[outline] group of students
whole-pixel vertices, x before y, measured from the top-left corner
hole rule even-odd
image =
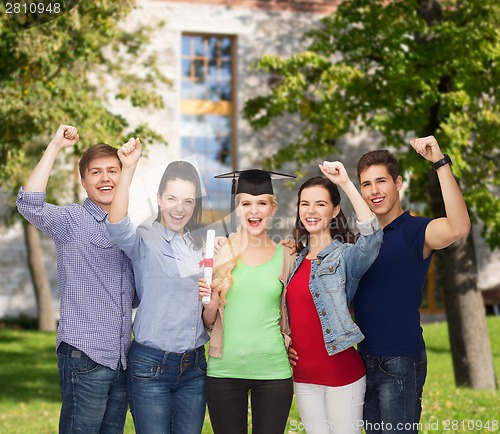
[[[140,139],[131,139],[118,150],[104,143],[91,146],[80,159],[81,182],[88,195],[82,205],[55,206],[45,201],[45,192],[51,169],[61,149],[73,146],[79,138],[75,127],[61,125],[17,197],[17,208],[25,218],[55,240],[61,302],[57,349],[62,404],[59,432],[122,433],[129,404],[137,433],[200,434],[207,404],[214,434],[241,434],[248,430],[248,399],[250,395],[252,433],[284,433],[294,391],[303,425],[307,433],[362,433],[417,432],[427,362],[419,315],[423,286],[433,252],[449,245],[469,232],[470,223],[463,197],[450,169],[451,162],[432,136],[411,141],[413,148],[435,166],[442,190],[447,216],[435,219],[412,216],[401,208],[398,194],[403,184],[395,157],[387,151],[367,152],[357,164],[361,195],[340,162],[325,162],[318,166],[323,175],[306,180],[299,189],[293,243],[276,244],[267,233],[278,206],[268,171],[252,170],[237,172],[235,212],[239,220],[237,231],[219,243],[211,286],[203,278],[204,243],[196,231],[201,222],[202,198],[200,179],[196,169],[186,161],[173,161],[165,170],[157,192],[158,214],[153,223],[142,223],[137,229],[128,217],[129,190],[141,152]],[[359,235],[354,237],[340,208],[340,186],[355,210]],[[131,344],[131,308],[137,307]],[[208,305],[200,300],[210,295]],[[208,362],[204,355],[208,341]],[[353,305],[355,322],[349,309]]]

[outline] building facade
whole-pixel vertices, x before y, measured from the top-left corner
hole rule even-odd
[[[204,192],[205,224],[214,226],[222,233],[221,219],[229,210],[230,181],[212,179],[214,175],[240,169],[259,167],[263,156],[269,155],[293,134],[293,123],[285,120],[275,126],[272,132],[254,133],[246,122],[242,121],[240,114],[246,100],[266,90],[269,77],[251,66],[265,54],[288,56],[303,50],[307,42],[302,36],[324,15],[334,11],[337,2],[317,0],[204,0],[199,1],[139,0],[137,9],[129,17],[126,26],[147,25],[155,29],[145,56],[154,53],[158,60],[158,66],[164,75],[172,81],[172,86],[164,92],[165,109],[149,112],[135,109],[122,102],[113,103],[112,109],[126,117],[132,126],[144,122],[164,137],[165,142],[149,146],[147,158],[141,159],[131,190],[130,217],[138,224],[156,213],[156,189],[166,165],[174,159],[183,158],[195,164],[203,176]],[[2,275],[0,286],[0,318],[25,314],[29,316],[36,316],[35,299],[26,260],[26,251],[21,224],[8,227],[0,226],[0,268]],[[280,237],[290,233],[293,222],[294,192],[278,185],[278,199],[280,203],[280,215],[275,224]],[[47,272],[54,297],[54,307],[58,310],[57,276],[54,249],[50,239],[42,236]]]
[[[164,137],[165,142],[149,146],[147,158],[141,159],[131,190],[130,216],[137,224],[156,214],[156,190],[163,171],[170,161],[180,158],[193,162],[202,174],[204,187],[204,224],[224,234],[222,219],[228,224],[230,181],[213,179],[215,174],[260,167],[262,158],[270,155],[298,132],[293,118],[281,119],[262,132],[254,132],[240,114],[246,100],[266,92],[273,77],[256,70],[252,65],[263,56],[269,54],[287,57],[304,50],[308,44],[303,35],[316,25],[322,16],[334,12],[339,1],[332,0],[138,0],[138,7],[125,24],[128,28],[143,24],[154,27],[152,42],[143,55],[155,54],[160,69],[173,85],[164,91],[165,109],[152,112],[135,109],[121,102],[114,103],[112,109],[126,117],[132,126],[144,122]],[[35,300],[26,261],[26,254],[21,225],[0,229],[0,268],[2,275],[0,286],[0,318],[23,314],[35,316]],[[279,180],[276,184],[279,206],[273,234],[277,240],[291,235],[295,214],[295,191],[287,189]],[[373,137],[360,135],[343,139],[339,145],[343,150],[343,160],[354,175],[354,164],[362,153],[377,146],[377,142]],[[498,253],[493,254],[481,243],[479,247],[480,287],[485,288],[499,283],[487,272],[495,261],[500,261]],[[57,280],[54,249],[51,240],[44,237],[45,260],[50,283],[54,293],[54,307],[58,308]],[[439,295],[431,283],[427,299],[431,310],[439,309]],[[318,174],[317,165],[311,165],[310,174]],[[354,218],[348,207],[347,218],[354,224]]]

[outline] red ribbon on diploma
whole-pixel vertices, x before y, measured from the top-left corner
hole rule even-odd
[[[199,267],[209,267],[213,268],[213,258],[205,258],[199,262]]]

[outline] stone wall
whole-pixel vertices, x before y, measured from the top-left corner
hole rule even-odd
[[[341,2],[343,0],[164,0],[164,2],[175,3],[189,3],[199,5],[201,4],[213,6],[242,7],[260,10],[273,11],[287,11],[304,12],[327,13],[333,12]]]
[[[36,301],[33,287],[27,263],[27,252],[21,222],[8,227],[2,226],[0,230],[0,275],[2,276],[0,284],[0,318],[16,317],[23,315],[30,317],[36,317]],[[52,292],[55,312],[59,310],[59,294],[57,284],[57,276],[55,250],[52,240],[42,234],[42,244],[47,274]]]

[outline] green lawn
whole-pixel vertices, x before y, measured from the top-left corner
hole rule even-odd
[[[60,403],[56,357],[54,353],[55,335],[33,331],[7,330],[0,330],[0,433],[5,434],[21,433],[26,434],[40,434],[57,433],[58,415]],[[485,433],[500,432],[498,424],[500,420],[500,394],[496,391],[475,391],[455,387],[448,340],[446,323],[424,325],[424,331],[428,349],[429,367],[427,380],[424,392],[424,408],[421,421],[422,425],[421,433]],[[500,371],[500,317],[488,317],[488,325],[497,376]],[[289,417],[289,433],[300,432],[300,421],[295,402]],[[129,414],[127,421],[125,433],[134,433],[132,421]],[[212,433],[207,416],[203,433],[207,434]]]

